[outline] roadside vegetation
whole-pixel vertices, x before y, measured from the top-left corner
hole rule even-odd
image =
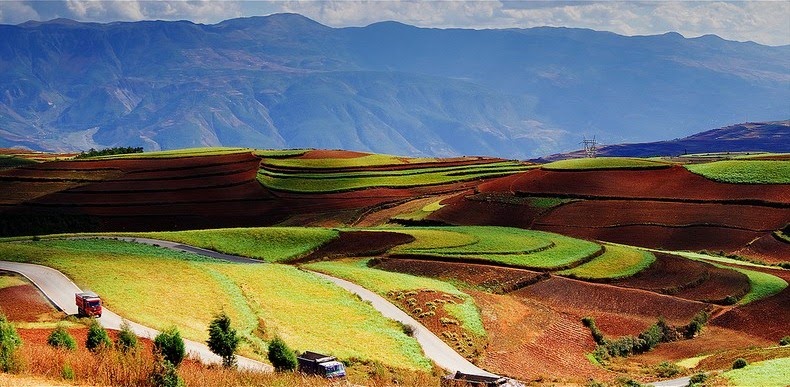
[[[541,168],[548,170],[587,170],[610,169],[649,169],[668,168],[674,164],[664,161],[638,158],[616,157],[596,157],[594,158],[582,158],[561,160],[542,165]]]
[[[95,157],[100,156],[125,155],[128,154],[139,154],[144,152],[143,147],[113,147],[99,150],[92,148],[87,151],[81,152],[74,158],[78,159]]]
[[[146,245],[110,240],[87,240],[49,240],[7,243],[0,246],[6,260],[37,263],[56,268],[71,278],[81,287],[93,290],[102,295],[107,307],[137,322],[161,330],[176,325],[184,337],[203,342],[208,339],[207,326],[217,312],[223,310],[234,322],[241,338],[240,354],[261,359],[265,357],[267,342],[278,334],[300,351],[311,350],[333,354],[339,358],[367,362],[377,360],[387,367],[429,372],[431,364],[423,355],[417,341],[406,335],[398,324],[385,318],[369,305],[331,283],[290,266],[225,263],[192,254],[181,253]],[[162,309],[162,297],[179,301],[169,303],[165,314]]]
[[[724,160],[709,163],[685,165],[687,169],[692,172],[703,176],[709,179],[726,183],[745,184],[790,184],[790,161],[756,160]]]

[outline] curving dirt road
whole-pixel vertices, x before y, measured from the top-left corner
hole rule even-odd
[[[57,307],[66,313],[72,315],[77,313],[74,294],[83,291],[63,274],[57,270],[44,266],[32,264],[0,261],[0,270],[13,271],[26,277]],[[184,340],[186,350],[188,355],[205,363],[221,363],[221,358],[210,351],[205,344],[189,340]],[[118,315],[104,307],[102,317],[98,319],[102,326],[111,329],[119,329],[124,320]],[[237,356],[239,368],[269,372],[274,371],[270,365],[244,357]],[[141,337],[152,339],[160,332],[136,323],[129,322],[130,327],[135,334]]]

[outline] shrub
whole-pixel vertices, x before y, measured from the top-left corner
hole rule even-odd
[[[415,330],[415,329],[412,325],[408,324],[403,324],[402,322],[402,332],[408,336],[413,337]]]
[[[61,377],[66,380],[74,380],[75,376],[75,373],[73,369],[70,365],[70,364],[67,363],[63,365],[61,372]]]
[[[223,358],[223,366],[227,368],[235,366],[236,362],[235,352],[238,346],[240,340],[235,329],[230,326],[231,322],[229,317],[224,312],[214,317],[209,326],[209,338],[207,343],[212,352]]]
[[[132,331],[127,321],[124,320],[117,338],[116,343],[117,348],[126,353],[130,351],[136,350],[138,346],[138,339],[136,335]]]
[[[587,316],[589,317],[583,317],[582,320],[583,325],[590,329],[592,335],[595,342],[600,345],[606,345],[606,340],[602,332],[596,326],[594,318]]]
[[[183,387],[185,384],[178,374],[175,366],[161,355],[158,355],[152,371],[149,377],[151,384],[157,387]]]
[[[51,346],[57,348],[61,348],[71,350],[75,350],[77,345],[75,340],[64,327],[59,325],[56,329],[52,331],[47,340],[47,343]]]
[[[732,366],[732,369],[740,369],[745,367],[749,364],[748,363],[745,359],[741,358],[739,358],[735,360]]]
[[[667,378],[675,376],[681,373],[680,367],[673,363],[665,361],[656,366],[656,374],[658,377]]]
[[[21,364],[17,350],[22,345],[22,341],[15,328],[12,323],[8,321],[5,315],[0,314],[0,371],[5,372],[15,372],[19,370]]]
[[[707,374],[700,372],[690,377],[690,385],[698,385],[704,383],[707,379],[708,378]]]
[[[785,336],[779,340],[779,345],[781,346],[785,346],[790,345],[790,336]]]
[[[286,371],[291,371],[297,368],[297,359],[293,350],[289,348],[283,340],[276,336],[269,344],[268,354],[268,358],[276,370],[281,372]]]
[[[176,327],[172,327],[163,331],[156,336],[154,340],[154,351],[160,355],[174,367],[178,367],[185,357],[185,345],[180,333]]]
[[[709,314],[705,311],[700,311],[693,317],[691,321],[686,327],[684,335],[687,338],[692,338],[696,336],[702,329],[707,322],[709,318]]]
[[[111,348],[112,347],[112,343],[105,329],[101,326],[97,320],[92,320],[89,328],[85,345],[87,349],[94,352],[99,350]]]

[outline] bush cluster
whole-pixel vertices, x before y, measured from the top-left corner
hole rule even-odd
[[[732,366],[732,369],[740,369],[745,367],[749,364],[748,363],[745,359],[741,358],[739,358],[735,360]]]
[[[785,346],[790,345],[790,336],[785,336],[779,340],[779,345],[781,346]]]
[[[185,346],[179,331],[174,326],[163,331],[156,336],[154,340],[154,351],[159,354],[176,368],[182,362],[185,356]]]
[[[87,338],[85,344],[87,349],[93,352],[96,352],[101,350],[106,349],[112,348],[112,343],[106,330],[99,324],[97,320],[92,320],[88,330]]]
[[[282,372],[295,370],[297,366],[297,360],[296,355],[293,350],[289,348],[285,342],[280,337],[276,337],[269,343],[268,356],[269,360],[277,371]]]
[[[22,341],[15,328],[11,322],[7,320],[6,316],[0,313],[0,371],[5,372],[17,372],[20,366],[20,363],[17,350],[21,347]]]
[[[86,152],[82,152],[75,158],[83,158],[99,156],[111,155],[126,154],[141,153],[145,150],[141,147],[112,147],[98,150],[91,148]]]
[[[125,353],[136,350],[138,346],[138,338],[131,329],[131,328],[125,319],[121,326],[118,336],[116,340],[116,346],[121,352]]]
[[[53,330],[49,336],[47,341],[48,345],[56,348],[60,348],[70,350],[75,350],[77,346],[76,341],[63,326],[59,325]]]

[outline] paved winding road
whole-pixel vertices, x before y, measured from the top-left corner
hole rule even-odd
[[[0,261],[0,270],[12,271],[21,274],[29,279],[34,285],[38,287],[53,304],[66,313],[72,315],[77,313],[77,308],[75,302],[75,293],[83,291],[63,274],[57,270],[44,266],[32,264]],[[189,340],[184,340],[188,355],[205,363],[221,363],[221,358],[210,351],[205,344]],[[97,320],[106,328],[119,330],[124,320],[120,316],[104,307],[102,317]],[[245,357],[237,356],[239,368],[269,372],[273,371],[272,366]],[[129,322],[130,327],[135,334],[141,337],[152,339],[160,332],[136,323]]]

